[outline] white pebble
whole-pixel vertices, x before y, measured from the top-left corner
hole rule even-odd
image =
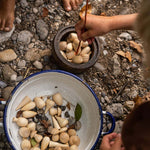
[[[17,80],[17,76],[18,75],[14,74],[13,75],[12,74],[10,78],[11,80],[12,81],[16,81]]]
[[[43,67],[42,63],[38,61],[36,61],[32,64],[38,69],[42,69]]]
[[[38,13],[38,9],[37,8],[33,8],[33,11],[35,14]]]

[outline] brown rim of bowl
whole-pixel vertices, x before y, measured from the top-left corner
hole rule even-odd
[[[87,69],[95,64],[99,57],[100,53],[100,47],[99,43],[98,38],[95,38],[95,39],[91,46],[89,47],[92,47],[92,55],[90,59],[87,63],[79,64],[72,63],[68,61],[64,58],[60,52],[59,47],[59,42],[66,38],[69,34],[69,33],[74,32],[76,32],[74,26],[75,25],[69,25],[71,26],[66,26],[60,29],[56,35],[54,39],[54,48],[53,50],[56,56],[54,56],[58,61],[58,59],[65,65],[62,65],[59,61],[59,65],[66,69],[66,70],[70,70],[70,71],[74,69],[75,69],[73,72],[80,72],[83,70],[83,72],[86,68]],[[71,70],[69,69],[67,68],[71,68]],[[78,71],[76,69],[80,69]]]

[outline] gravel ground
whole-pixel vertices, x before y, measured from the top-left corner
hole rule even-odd
[[[26,77],[38,71],[52,69],[61,69],[55,63],[51,55],[53,40],[56,34],[61,27],[74,24],[79,20],[79,11],[65,12],[60,1],[52,0],[21,0],[17,0],[15,15],[16,16],[13,31],[4,34],[0,32],[0,100],[7,101],[10,93],[15,86]],[[143,97],[150,89],[150,85],[143,79],[142,72],[143,71],[142,64],[142,55],[129,45],[129,41],[134,41],[142,46],[142,42],[135,31],[124,30],[114,31],[99,37],[99,39],[101,46],[101,54],[98,61],[94,66],[83,73],[77,75],[89,84],[95,92],[99,99],[102,109],[112,113],[116,120],[116,125],[115,132],[120,132],[125,117],[130,111],[134,105],[133,99],[137,96]],[[99,15],[104,12],[107,16],[133,13],[137,12],[140,5],[140,0],[93,0],[92,3],[93,9],[93,13]],[[0,128],[0,149],[11,149],[8,144],[4,133],[2,133],[3,128]],[[130,63],[128,59],[115,54],[120,50],[131,53],[132,59]],[[105,117],[104,120],[104,127],[103,131],[107,131],[111,125],[109,118]],[[3,120],[4,104],[0,104],[0,122],[4,121]],[[98,150],[101,138],[95,149]],[[5,57],[7,52],[10,57]]]

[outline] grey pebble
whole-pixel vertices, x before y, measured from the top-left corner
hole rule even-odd
[[[0,82],[0,88],[5,88],[7,85],[5,82],[1,81]]]
[[[0,111],[0,118],[4,117],[3,116],[3,111]]]
[[[4,148],[5,145],[4,142],[0,141],[0,148]]]

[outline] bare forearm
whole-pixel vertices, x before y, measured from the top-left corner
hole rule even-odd
[[[127,29],[127,30],[130,29],[134,29],[134,25],[137,17],[138,16],[137,12],[136,14],[124,15],[113,16],[111,19],[110,28],[110,30]]]

